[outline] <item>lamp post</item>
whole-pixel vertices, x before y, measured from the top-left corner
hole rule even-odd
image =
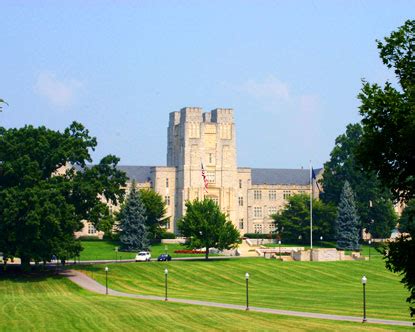
[[[248,290],[249,273],[247,271],[245,275],[246,283],[246,310],[249,310],[249,297],[248,293],[250,292],[248,292],[249,288]]]
[[[116,254],[116,261],[118,261],[118,247],[117,245],[114,249]]]
[[[279,258],[281,261],[281,240],[278,241],[279,247]]]
[[[166,267],[164,271],[165,277],[165,301],[169,300],[168,299],[167,294],[167,282],[168,274],[168,270]]]
[[[108,270],[109,270],[107,266],[105,267],[106,279],[106,295],[108,295]]]
[[[361,280],[363,287],[363,321],[362,321],[363,323],[367,321],[366,316],[366,286],[367,280],[366,276],[363,276]]]
[[[320,236],[320,247],[322,247],[323,236]]]
[[[371,258],[371,240],[368,241],[369,249],[369,262]]]

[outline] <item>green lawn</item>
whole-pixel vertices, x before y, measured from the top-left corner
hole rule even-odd
[[[136,252],[123,252],[119,251],[118,253],[115,252],[114,248],[121,245],[117,242],[113,241],[101,240],[103,241],[81,241],[82,245],[84,249],[81,253],[80,257],[81,261],[90,260],[106,260],[125,259],[130,259],[135,258]],[[167,253],[174,257],[201,256],[205,255],[181,254],[177,254],[173,252],[176,250],[182,250],[187,248],[183,245],[177,244],[157,244],[151,246],[150,249],[153,258],[157,258],[160,254],[165,252],[165,247],[167,247]]]
[[[254,306],[303,311],[360,316],[362,311],[362,286],[360,280],[363,274],[367,276],[367,312],[369,317],[391,319],[410,320],[408,305],[405,301],[408,293],[399,280],[399,276],[386,270],[383,261],[376,257],[370,261],[314,262],[283,262],[258,258],[246,258],[221,261],[180,261],[109,265],[109,284],[111,288],[131,293],[163,295],[164,279],[163,271],[166,266],[169,270],[169,293],[171,297],[185,298],[239,304],[245,304],[245,271],[250,273],[250,304]],[[103,265],[85,267],[89,274],[104,284]]]
[[[214,308],[186,305],[167,302],[147,301],[94,294],[81,289],[70,281],[61,277],[17,276],[0,276],[0,306],[1,310],[0,331],[146,331],[150,330],[159,331],[271,331],[279,330],[302,331],[395,331],[413,330],[410,328],[376,325],[301,318]]]

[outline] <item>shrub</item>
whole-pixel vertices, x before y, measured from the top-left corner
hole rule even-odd
[[[269,238],[275,239],[275,234],[263,233],[265,234],[259,233],[247,233],[243,235],[245,236],[244,237],[252,239],[271,239]]]
[[[102,241],[101,239],[96,236],[80,236],[78,239],[82,241]]]
[[[173,233],[169,232],[163,232],[161,235],[161,239],[175,239],[176,237],[177,236]]]

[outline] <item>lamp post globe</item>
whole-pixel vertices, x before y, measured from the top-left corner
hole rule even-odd
[[[168,299],[167,294],[167,284],[168,270],[166,267],[164,271],[165,279],[165,301],[169,300]]]
[[[281,240],[278,241],[279,249],[279,259],[281,259]]]
[[[371,245],[372,241],[370,240],[368,241],[369,249],[369,261],[371,258]]]
[[[105,269],[106,279],[106,295],[108,295],[108,273],[109,269],[106,265]]]
[[[366,289],[365,289],[367,281],[367,277],[365,275],[361,278],[361,282],[363,286],[363,322],[365,322],[367,321],[366,316]]]
[[[246,310],[249,310],[249,302],[248,287],[249,273],[247,272],[245,273],[246,287]]]

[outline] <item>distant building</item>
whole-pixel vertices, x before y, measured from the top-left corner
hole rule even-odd
[[[310,175],[308,169],[267,169],[243,167],[237,167],[236,130],[232,109],[215,109],[210,112],[203,112],[202,108],[189,107],[170,113],[169,124],[167,132],[168,139],[167,150],[167,166],[118,166],[121,170],[125,171],[130,180],[135,180],[138,187],[152,188],[164,197],[167,208],[167,216],[170,220],[166,227],[170,232],[177,232],[177,220],[185,214],[185,202],[189,200],[209,198],[217,202],[222,211],[226,213],[241,233],[270,233],[274,228],[271,216],[281,209],[290,195],[301,193],[310,194]],[[85,229],[77,235],[93,235],[93,226],[86,224]],[[321,177],[321,169],[315,170],[317,178]],[[314,187],[314,197],[318,197],[318,190]]]

